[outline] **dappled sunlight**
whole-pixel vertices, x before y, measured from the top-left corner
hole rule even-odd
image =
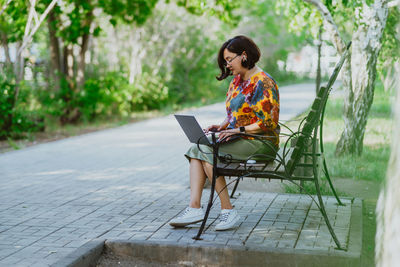
[[[78,170],[66,169],[62,169],[64,170],[60,170],[48,171],[44,172],[32,173],[33,176],[37,176],[52,175],[58,175],[67,174],[76,173],[77,171]]]

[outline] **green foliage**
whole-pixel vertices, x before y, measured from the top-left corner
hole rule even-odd
[[[90,34],[91,26],[96,17],[94,13],[96,8],[106,14],[109,21],[115,27],[118,23],[122,23],[142,25],[151,14],[158,0],[138,0],[134,1],[114,0],[101,0],[97,2],[93,2],[81,0],[68,0],[63,2],[61,6],[55,6],[54,11],[59,18],[56,22],[57,35],[59,36],[68,43],[79,44],[79,38],[85,34]],[[97,37],[102,29],[100,26],[96,26],[93,30],[92,34]],[[46,0],[45,2],[50,3],[50,0]],[[66,17],[61,20],[61,16]]]
[[[317,39],[319,28],[322,22],[322,19],[319,13],[308,4],[301,0],[278,0],[275,4],[275,8],[278,15],[282,15],[288,23],[287,30],[291,33],[299,36],[303,36],[314,39]]]
[[[110,23],[115,26],[118,22],[122,22],[130,24],[135,23],[139,25],[143,25],[155,6],[158,0],[138,0],[134,1],[118,0],[109,1],[105,0],[99,0],[99,6],[102,7],[105,13],[111,15]]]
[[[128,79],[119,72],[109,72],[104,77],[89,79],[85,82],[84,90],[80,95],[78,102],[86,118],[92,118],[98,115],[117,115],[128,116],[132,111],[158,109],[163,105],[168,95],[168,88],[163,85],[162,81],[156,77],[152,77],[146,73],[139,77],[137,82],[133,84],[129,84]]]
[[[173,104],[182,104],[186,102],[194,102],[198,100],[204,102],[208,99],[222,98],[225,95],[227,86],[227,81],[223,82],[218,82],[215,77],[217,76],[218,70],[216,67],[216,56],[220,44],[212,41],[209,37],[203,35],[200,29],[194,28],[187,28],[184,38],[180,39],[177,45],[180,49],[176,51],[173,60],[171,72],[171,79],[167,81],[166,85],[170,89],[169,94],[169,102]]]
[[[72,94],[64,82],[59,92],[50,94],[42,90],[40,94],[40,100],[46,108],[46,113],[59,117],[69,104],[74,108],[78,108],[83,120],[91,121],[98,117],[127,116],[133,112],[138,111],[158,109],[165,105],[168,97],[168,89],[159,78],[150,76],[146,73],[139,77],[137,82],[131,85],[124,74],[120,72],[109,72],[99,77],[91,77],[86,80],[83,90]]]
[[[400,36],[398,36],[399,33],[397,32],[396,27],[400,22],[400,12],[398,8],[390,8],[389,11],[385,29],[383,33],[382,40],[382,48],[379,55],[378,60],[377,68],[379,72],[386,72],[389,65],[396,61],[400,59]]]
[[[19,86],[19,100],[17,105],[14,106],[16,85],[15,80],[10,72],[0,73],[0,141],[9,138],[19,138],[24,137],[27,133],[41,131],[44,129],[44,122],[42,114],[35,107],[32,102],[32,88],[26,83],[21,83]]]
[[[176,0],[177,5],[183,7],[189,12],[196,15],[202,15],[208,13],[209,15],[218,17],[222,21],[229,24],[236,25],[239,21],[241,17],[233,12],[238,9],[244,1],[220,0],[213,1],[203,0]]]
[[[8,42],[12,43],[21,40],[24,34],[25,26],[27,21],[28,15],[28,11],[27,2],[20,0],[11,1],[9,5],[4,12],[0,17],[0,34],[4,34],[7,38]],[[0,7],[2,7],[6,1],[2,0],[4,1],[0,1]]]
[[[0,139],[3,139],[7,137],[12,123],[12,110],[14,103],[15,81],[9,80],[4,75],[0,75]]]

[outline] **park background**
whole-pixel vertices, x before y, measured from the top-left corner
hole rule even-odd
[[[391,149],[393,117],[392,107],[395,103],[396,79],[399,75],[399,1],[340,1],[256,0],[240,1],[221,0],[215,1],[198,0],[78,1],[39,1],[1,0],[0,22],[0,91],[0,137],[2,150],[19,149],[33,144],[167,114],[189,107],[204,105],[223,101],[229,81],[218,82],[215,78],[218,74],[216,56],[219,48],[224,41],[238,34],[250,35],[260,47],[262,54],[259,66],[271,74],[280,85],[310,81],[323,84],[348,41],[353,41],[351,62],[341,73],[342,90],[328,103],[325,136],[326,153],[332,175],[345,184],[341,193],[350,196],[371,186],[376,190],[363,196],[366,204],[365,215],[375,229],[375,208],[378,190],[385,178]],[[373,236],[367,252],[373,257],[374,245]],[[287,187],[289,193],[293,188]]]

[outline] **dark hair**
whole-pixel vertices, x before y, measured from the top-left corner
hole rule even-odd
[[[217,80],[222,80],[226,78],[231,75],[231,71],[227,67],[226,62],[223,55],[226,48],[231,52],[240,55],[245,51],[247,56],[247,60],[241,62],[242,66],[248,69],[253,68],[258,61],[261,55],[260,50],[253,40],[243,35],[239,35],[225,42],[221,47],[218,54],[218,63],[221,73]]]

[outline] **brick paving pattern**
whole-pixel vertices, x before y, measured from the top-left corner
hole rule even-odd
[[[167,223],[187,206],[189,197],[188,182],[188,164],[182,155],[190,145],[172,115],[120,127],[40,145],[0,155],[0,266],[47,266],[59,260],[89,241],[97,238],[134,240],[171,241],[184,245],[192,242],[231,245],[245,245],[263,247],[306,249],[329,251],[335,247],[318,209],[308,196],[271,193],[244,192],[239,189],[240,195],[233,202],[241,217],[240,226],[232,231],[216,232],[213,228],[219,214],[219,204],[217,200],[208,221],[208,228],[201,241],[195,241],[191,238],[196,235],[199,225],[174,230]],[[347,245],[352,205],[336,206],[334,198],[324,197],[327,208],[340,242]],[[213,112],[223,106],[219,105],[188,111],[197,115],[202,124],[219,121],[223,113]],[[205,190],[202,202],[207,203],[209,191]],[[350,204],[350,200],[346,198],[345,203]]]

